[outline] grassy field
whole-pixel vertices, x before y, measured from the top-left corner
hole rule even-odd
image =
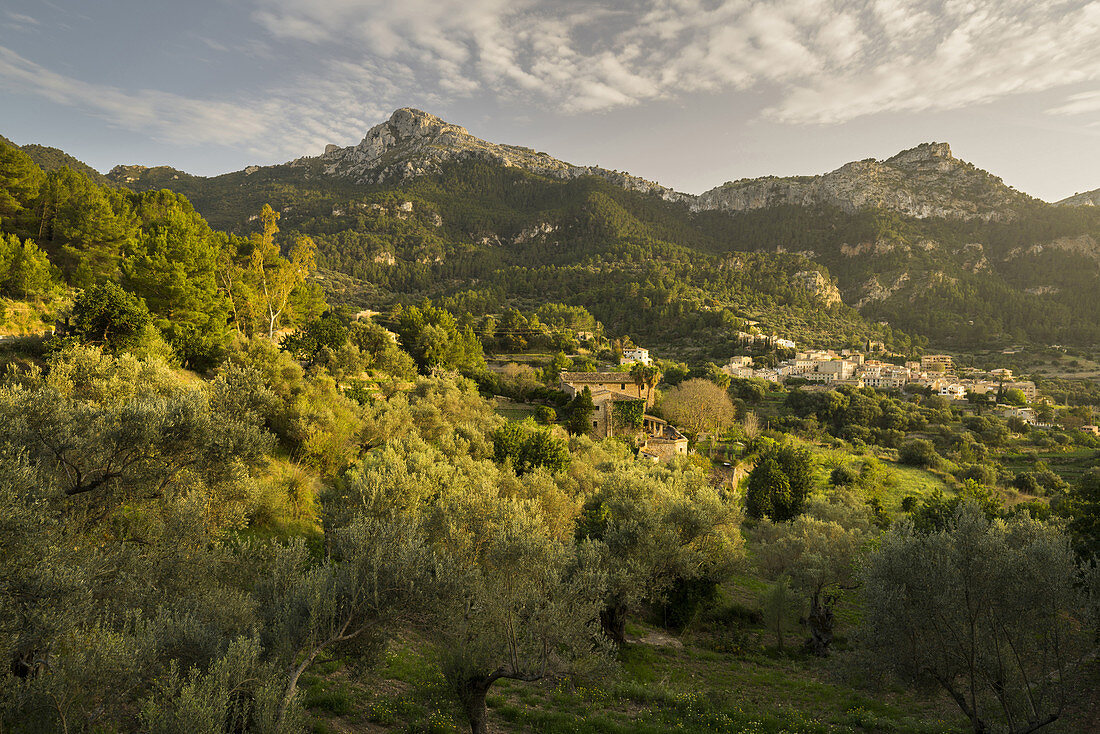
[[[884,509],[892,515],[900,514],[902,501],[909,495],[921,500],[938,490],[949,496],[954,491],[938,476],[921,468],[904,465],[887,458],[875,457],[885,469],[885,480],[879,498]],[[833,467],[843,464],[855,464],[871,457],[852,454],[846,451],[805,443],[815,456],[822,470],[819,479],[822,490],[826,487],[829,473]]]
[[[1007,469],[1015,473],[1035,470],[1038,461],[1045,462],[1051,470],[1070,483],[1074,482],[1084,473],[1100,464],[1100,450],[1085,448],[1076,448],[1071,450],[1007,452],[998,457]]]
[[[634,640],[623,649],[615,672],[598,681],[547,681],[535,684],[500,681],[489,693],[490,730],[502,732],[537,732],[549,734],[627,734],[633,732],[737,732],[767,734],[793,733],[890,732],[934,733],[964,731],[964,720],[939,697],[917,698],[898,690],[861,688],[850,679],[856,669],[842,656],[823,660],[761,647],[752,628],[729,631],[729,636],[688,633],[678,637],[648,625],[631,625]],[[413,638],[393,643],[376,669],[363,676],[340,660],[328,660],[303,679],[305,703],[313,720],[313,732],[456,732],[469,731],[423,644]]]
[[[522,421],[530,417],[533,418],[536,410],[539,406],[527,403],[516,402],[500,395],[495,398],[497,404],[495,410],[496,413],[504,417],[510,421]]]
[[[785,651],[776,649],[774,631],[766,628],[758,609],[768,582],[746,572],[732,579],[722,590],[718,602],[678,633],[662,628],[652,620],[627,624],[628,642],[607,674],[595,680],[564,680],[524,683],[501,680],[489,691],[489,731],[513,734],[655,734],[659,732],[749,734],[939,734],[970,731],[954,703],[934,689],[921,693],[869,677],[847,641],[859,617],[856,591],[839,604],[835,655],[822,659],[801,652],[802,631],[795,620],[790,620]],[[469,731],[441,676],[429,645],[411,632],[389,643],[376,665],[360,671],[351,661],[327,658],[302,678],[303,700],[315,734],[363,732],[454,733]],[[1047,734],[1081,734],[1100,722],[1097,702],[1084,696],[1054,724],[1042,730]],[[1100,682],[1094,669],[1082,689]]]
[[[64,304],[60,301],[50,302],[32,302],[16,301],[6,298],[0,298],[0,337],[14,336],[37,335],[49,332],[53,329],[59,307]]]

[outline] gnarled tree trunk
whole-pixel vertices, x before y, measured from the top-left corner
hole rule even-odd
[[[833,629],[835,625],[834,615],[831,606],[836,597],[826,595],[823,603],[820,591],[815,591],[811,600],[811,606],[807,621],[807,625],[811,635],[807,643],[808,650],[815,655],[822,657],[828,656],[830,647],[833,637]]]
[[[621,645],[625,644],[625,631],[626,609],[621,605],[613,605],[604,609],[600,614],[600,620],[602,628],[606,635],[617,645]]]
[[[459,682],[457,689],[458,696],[471,727],[472,734],[488,734],[487,721],[486,695],[494,679],[490,676],[477,675],[468,677]]]

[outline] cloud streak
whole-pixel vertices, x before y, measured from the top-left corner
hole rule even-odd
[[[0,86],[85,110],[120,128],[144,132],[155,139],[179,144],[236,146],[269,158],[359,138],[368,122],[409,103],[440,106],[459,100],[498,99],[540,110],[579,114],[633,106],[694,93],[728,95],[750,92],[770,102],[756,112],[761,118],[784,124],[836,124],[873,114],[955,109],[1017,95],[1074,87],[1074,94],[1048,107],[1050,115],[1097,116],[1100,112],[1100,0],[768,0],[282,0],[249,0],[255,36],[201,41],[232,63],[233,53],[274,66],[279,58],[310,58],[312,63],[299,69],[279,68],[270,87],[200,98],[151,89],[134,90],[83,81],[49,69],[0,45]]]
[[[278,94],[264,94],[236,100],[201,99],[153,90],[128,91],[109,85],[90,83],[50,70],[0,45],[0,88],[39,96],[54,102],[84,110],[119,128],[147,133],[155,140],[189,146],[216,145],[239,147],[267,157],[300,155],[302,151],[323,146],[327,142],[361,135],[363,120],[383,116],[385,108],[362,106],[357,93],[374,88],[380,96],[396,96],[403,73],[399,66],[373,70],[362,64],[353,65],[331,64],[338,80],[310,79],[289,85]]]
[[[573,112],[602,110],[695,92],[725,93],[753,89],[777,95],[778,101],[763,112],[766,117],[786,123],[839,123],[872,113],[951,109],[1014,95],[1100,80],[1100,1],[1072,0],[1038,3],[1029,0],[788,0],[633,0],[601,3],[482,0],[258,0],[254,18],[277,39],[325,46],[354,60],[366,48],[368,57],[399,60],[447,96],[488,92],[526,98],[537,104]]]

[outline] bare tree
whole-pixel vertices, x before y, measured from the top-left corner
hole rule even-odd
[[[697,378],[684,382],[665,393],[661,406],[665,416],[668,420],[691,434],[696,435],[709,431],[716,433],[733,425],[736,419],[736,411],[726,391],[708,380]]]

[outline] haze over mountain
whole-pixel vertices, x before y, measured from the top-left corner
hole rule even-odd
[[[411,177],[440,172],[441,163],[477,158],[559,179],[593,175],[630,190],[655,193],[667,200],[687,203],[693,211],[720,210],[737,212],[783,205],[811,206],[830,205],[849,211],[877,208],[919,218],[940,217],[1010,219],[1013,209],[1031,198],[1004,184],[1001,179],[953,156],[947,143],[925,143],[880,162],[873,159],[852,162],[823,176],[767,177],[726,182],[697,196],[679,192],[636,175],[595,166],[572,164],[527,147],[493,143],[475,137],[464,128],[420,110],[401,107],[384,122],[372,127],[358,145],[342,148],[330,144],[322,156],[300,158],[288,165],[306,166],[320,159],[323,175],[351,179],[360,184],[394,183]],[[143,187],[150,181],[188,174],[172,169],[127,165],[114,168],[109,176],[116,182]],[[249,166],[246,174],[258,169]]]

